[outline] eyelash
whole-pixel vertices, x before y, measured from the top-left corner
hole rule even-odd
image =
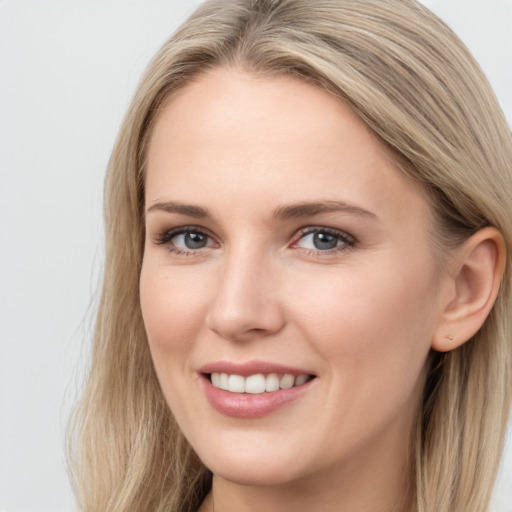
[[[331,228],[317,226],[305,228],[299,231],[297,236],[294,237],[294,241],[289,246],[293,248],[301,249],[311,256],[315,256],[319,257],[343,253],[355,247],[357,243],[356,239],[351,235],[343,231]],[[154,243],[157,245],[166,245],[170,252],[180,256],[197,256],[201,254],[201,250],[209,247],[200,247],[202,248],[184,250],[173,245],[168,245],[171,240],[180,235],[189,233],[207,236],[208,239],[213,240],[213,237],[208,234],[204,229],[194,226],[182,226],[182,227],[171,229],[163,232],[157,236]],[[336,238],[341,244],[335,247],[323,250],[302,248],[297,245],[308,236],[316,234],[325,234]]]

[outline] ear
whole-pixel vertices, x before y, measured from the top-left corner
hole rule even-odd
[[[480,329],[490,312],[496,299],[505,268],[506,254],[506,247],[502,236],[497,229],[489,227],[480,230],[454,251],[453,258],[449,263],[448,290],[442,305],[442,315],[433,337],[432,348],[438,351],[445,352],[458,347],[467,341]]]

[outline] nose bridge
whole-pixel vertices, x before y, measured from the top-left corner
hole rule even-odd
[[[235,340],[259,335],[263,336],[273,334],[279,331],[285,322],[277,295],[276,266],[270,256],[261,250],[257,250],[248,245],[231,248],[225,256],[208,315],[208,321],[209,327],[223,337]]]

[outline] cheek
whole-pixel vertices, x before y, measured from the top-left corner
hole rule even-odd
[[[150,346],[156,366],[158,366],[158,354],[172,353],[174,361],[178,361],[181,356],[185,356],[197,334],[201,330],[207,306],[205,299],[205,280],[193,275],[187,275],[183,272],[174,272],[169,268],[153,265],[149,262],[144,262],[140,279],[140,291],[141,309]]]
[[[405,262],[396,261],[385,268],[381,258],[379,267],[366,266],[364,273],[352,268],[326,273],[323,277],[317,274],[314,288],[303,283],[309,292],[300,295],[295,302],[296,310],[303,313],[294,315],[316,350],[324,360],[329,361],[333,378],[348,381],[362,389],[372,389],[372,393],[381,394],[403,386],[411,388],[421,373],[428,355],[435,326],[435,291],[432,284],[436,280],[433,271],[418,272],[417,267]]]

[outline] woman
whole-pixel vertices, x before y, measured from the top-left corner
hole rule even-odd
[[[80,443],[74,459],[78,494],[84,510],[210,511],[277,510],[488,511],[510,409],[511,369],[512,138],[492,91],[472,57],[450,29],[425,8],[412,0],[214,1],[205,3],[160,50],[143,78],[124,123],[110,162],[106,192],[107,260],[90,380],[75,421]]]

